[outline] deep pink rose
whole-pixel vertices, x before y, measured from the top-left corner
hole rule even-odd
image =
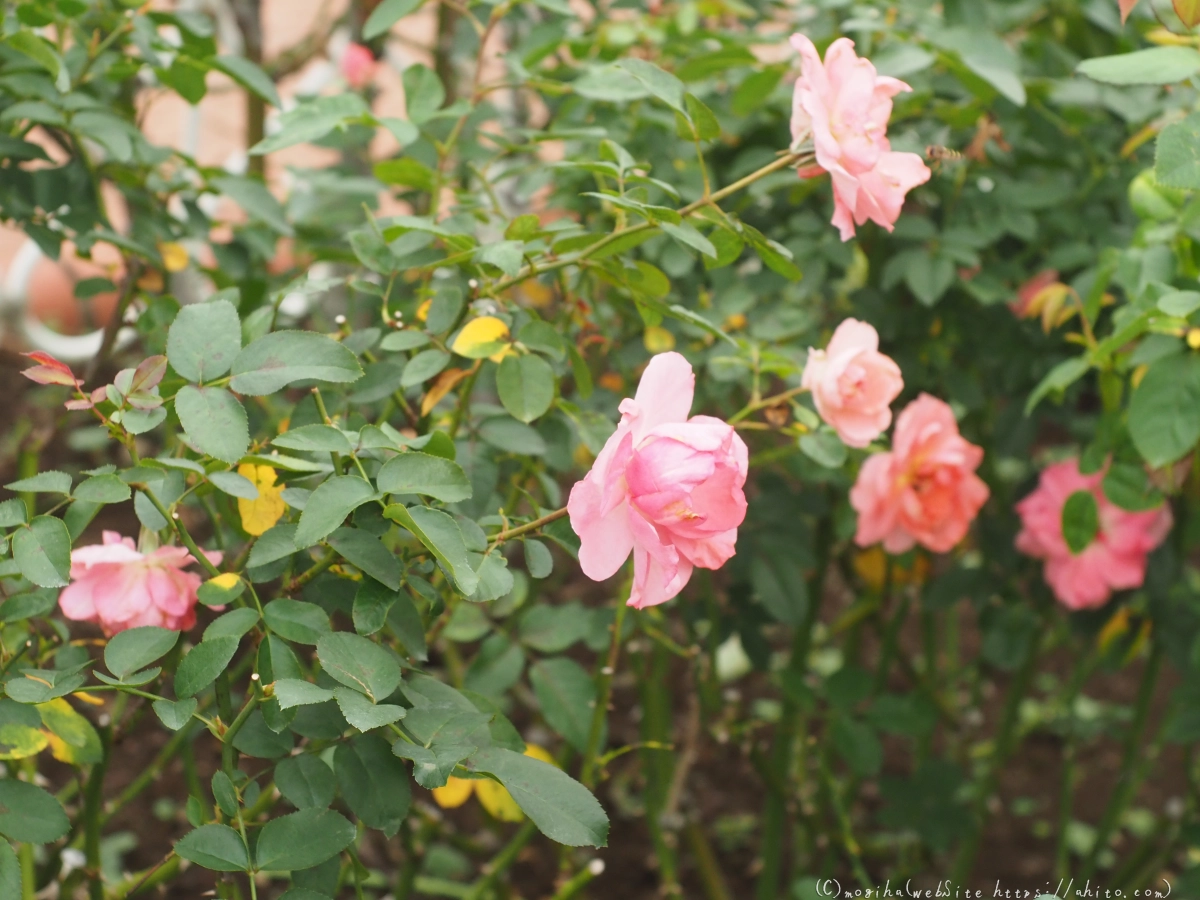
[[[801,74],[795,83],[791,128],[794,147],[811,135],[818,165],[832,176],[835,206],[832,222],[839,228],[843,241],[855,236],[855,227],[871,219],[891,231],[899,216],[907,191],[929,180],[932,173],[917,154],[892,151],[886,133],[894,95],[912,88],[895,78],[879,75],[870,60],[856,56],[853,40],[842,38],[832,42],[822,63],[813,41],[801,34],[792,35],[791,44],[801,56]]]
[[[748,450],[732,427],[719,419],[705,416],[688,417],[693,400],[694,372],[685,357],[672,351],[652,358],[642,377],[635,398],[622,400],[620,423],[599,454],[589,474],[572,488],[568,506],[572,527],[581,540],[579,560],[585,575],[598,581],[612,577],[634,552],[634,580],[628,604],[640,608],[662,603],[676,596],[690,578],[694,565],[715,570],[734,554],[737,530],[747,511],[743,490],[748,468]]]
[[[1015,541],[1017,550],[1045,561],[1044,576],[1059,601],[1072,610],[1095,608],[1105,604],[1114,590],[1137,588],[1144,582],[1148,556],[1167,536],[1173,521],[1169,505],[1142,512],[1130,512],[1111,503],[1102,491],[1103,470],[1086,476],[1080,473],[1077,460],[1072,459],[1049,466],[1041,474],[1037,488],[1015,506],[1024,526]],[[1092,492],[1099,512],[1099,528],[1095,539],[1077,555],[1072,553],[1062,534],[1062,511],[1069,497],[1080,490]]]
[[[366,86],[373,78],[376,65],[376,60],[370,49],[359,43],[350,43],[343,52],[340,63],[341,72],[346,81],[352,88],[359,90]]]
[[[845,320],[838,326],[825,350],[810,349],[801,385],[811,391],[816,408],[824,421],[835,429],[843,442],[852,447],[865,447],[889,427],[892,418],[890,404],[903,389],[903,381],[899,367],[892,359],[878,351],[879,335],[871,325],[851,318]]]
[[[988,487],[975,473],[983,457],[982,449],[961,437],[952,411],[945,402],[923,393],[898,415],[891,451],[868,457],[850,494],[850,502],[859,515],[856,542],[864,547],[881,541],[886,552],[903,553],[917,543],[935,552],[947,552],[966,536],[968,528],[989,495]]]
[[[188,630],[195,624],[195,608],[201,577],[183,569],[194,561],[187,549],[166,545],[148,554],[139,553],[132,539],[105,530],[102,544],[85,546],[73,550],[71,558],[71,584],[63,590],[59,602],[63,613],[68,619],[95,622],[110,636],[126,629],[141,626],[157,626],[175,630]],[[221,553],[211,552],[204,554],[215,564],[221,561]]]

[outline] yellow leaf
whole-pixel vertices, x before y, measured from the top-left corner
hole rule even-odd
[[[451,345],[452,352],[468,358],[477,359],[493,356],[504,351],[509,332],[508,326],[498,318],[490,316],[483,316],[472,320],[463,327]]]
[[[49,743],[53,756],[61,762],[76,765],[91,764],[99,761],[104,755],[99,737],[91,723],[76,711],[61,697],[36,706],[47,731]]]
[[[21,759],[35,755],[45,748],[49,742],[47,734],[40,729],[21,724],[10,722],[0,726],[0,760],[12,760]]]
[[[442,787],[433,789],[432,793],[436,804],[443,809],[452,809],[462,806],[469,798],[476,787],[477,782],[473,780],[450,777],[446,785]]]
[[[421,416],[427,416],[438,403],[464,378],[469,374],[469,370],[451,368],[441,372],[423,399],[421,405]]]
[[[669,330],[660,326],[652,326],[645,329],[643,337],[644,346],[650,353],[658,353],[670,351],[675,347],[675,337]]]
[[[105,701],[102,698],[91,693],[81,692],[76,692],[70,696],[88,705],[97,706],[104,706]]]
[[[253,501],[238,497],[238,508],[244,530],[251,535],[261,535],[276,524],[283,515],[287,507],[281,496],[282,486],[275,486],[276,472],[272,467],[245,463],[238,467],[238,473],[252,482],[258,490],[259,497]]]
[[[210,579],[210,583],[222,589],[227,591],[232,589],[238,585],[240,578],[237,573],[227,572]]]
[[[1100,650],[1105,653],[1114,642],[1129,631],[1131,625],[1129,607],[1120,607],[1105,624],[1097,636],[1097,643]]]
[[[415,316],[418,321],[425,322],[427,319],[430,308],[431,308],[432,298],[429,298],[422,302],[417,309],[415,313]]]
[[[491,816],[501,821],[510,822],[517,822],[524,819],[524,814],[514,800],[509,792],[500,783],[490,780],[479,780],[475,788],[480,803]]]
[[[524,755],[531,757],[555,766],[559,767],[558,762],[550,752],[542,747],[531,743],[526,745],[526,749]]]
[[[190,262],[188,252],[181,244],[173,242],[163,242],[157,246],[162,257],[165,270],[171,273],[176,273],[185,270]]]

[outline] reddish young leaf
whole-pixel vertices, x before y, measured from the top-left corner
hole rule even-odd
[[[1121,16],[1122,23],[1124,23],[1139,0],[1118,0]]]
[[[1184,24],[1189,28],[1193,28],[1200,23],[1200,0],[1173,0],[1174,10]]]
[[[78,383],[69,366],[59,361],[49,354],[40,351],[21,354],[40,364],[22,371],[23,375],[39,384],[48,385],[53,384],[71,386],[76,386]]]

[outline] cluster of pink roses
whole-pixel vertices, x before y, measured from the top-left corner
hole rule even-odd
[[[842,37],[829,45],[823,63],[812,40],[801,34],[791,36],[791,44],[801,57],[801,75],[795,83],[791,127],[794,149],[811,137],[818,167],[832,177],[835,207],[832,223],[839,228],[843,241],[855,236],[855,227],[871,220],[891,231],[900,213],[907,192],[930,179],[931,173],[918,154],[892,151],[886,132],[895,94],[912,89],[900,80],[878,74],[872,62],[855,54],[853,41]]]

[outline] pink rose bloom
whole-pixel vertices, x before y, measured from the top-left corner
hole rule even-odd
[[[818,165],[832,176],[835,206],[832,223],[838,227],[844,242],[855,235],[855,227],[871,219],[891,231],[898,218],[907,192],[932,177],[928,168],[917,154],[892,151],[886,133],[894,95],[911,89],[904,81],[879,75],[869,60],[856,56],[853,41],[842,37],[829,46],[823,64],[812,41],[801,33],[791,36],[791,44],[801,56],[801,74],[795,84],[791,128],[794,147],[811,135]]]
[[[1045,560],[1044,573],[1046,580],[1062,604],[1072,610],[1095,608],[1105,604],[1114,590],[1137,588],[1144,582],[1148,556],[1165,538],[1173,523],[1170,507],[1164,504],[1157,509],[1139,512],[1127,511],[1111,503],[1102,492],[1103,470],[1087,476],[1080,473],[1077,460],[1072,459],[1049,466],[1041,474],[1037,488],[1015,506],[1024,526],[1015,541],[1018,551]],[[1081,489],[1094,495],[1098,511],[1099,527],[1095,540],[1076,555],[1072,553],[1062,534],[1062,511],[1069,497]]]
[[[843,442],[852,447],[865,447],[889,427],[892,418],[890,404],[903,389],[903,381],[899,367],[891,358],[878,352],[879,334],[871,325],[851,318],[845,320],[838,326],[825,350],[810,349],[801,384],[811,392],[818,412],[824,421],[834,428]]]
[[[965,440],[959,433],[956,420],[948,404],[927,394],[922,394],[898,415],[891,451],[868,457],[849,496],[852,505],[859,515],[855,542],[864,547],[881,541],[886,552],[901,554],[917,543],[935,552],[947,552],[966,536],[968,528],[989,495],[989,487],[974,473],[984,457],[982,449]]]
[[[62,591],[59,602],[63,613],[68,619],[95,622],[110,636],[126,629],[141,626],[157,626],[174,630],[187,630],[195,625],[195,608],[201,576],[182,570],[195,561],[184,547],[163,546],[148,554],[139,553],[132,539],[104,530],[102,544],[85,546],[74,550],[71,557],[71,584]],[[204,554],[215,564],[221,561],[221,553],[212,552]]]
[[[356,90],[360,90],[372,80],[376,65],[376,61],[370,49],[359,43],[350,43],[343,52],[340,62],[341,72],[347,83]]]
[[[585,478],[574,485],[568,503],[571,526],[582,541],[578,559],[585,574],[595,581],[607,579],[618,571],[632,551],[634,555],[634,580],[628,604],[637,608],[660,604],[676,596],[688,581],[695,566],[716,570],[734,554],[738,526],[743,522],[747,505],[743,490],[748,468],[748,448],[729,424],[708,416],[688,417],[693,400],[694,372],[685,358],[676,352],[654,355],[643,374],[635,398],[621,401],[621,421]]]

